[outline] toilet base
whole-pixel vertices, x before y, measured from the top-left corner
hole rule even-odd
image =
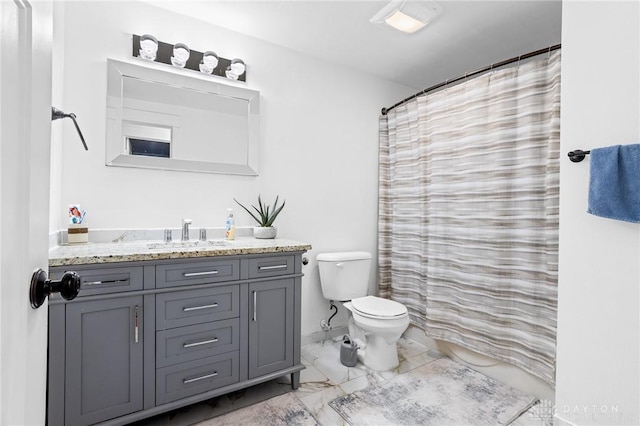
[[[389,344],[381,337],[369,335],[367,341],[367,345],[364,351],[362,362],[366,366],[377,371],[386,371],[391,370],[399,366],[399,361],[397,347],[396,343]]]
[[[386,342],[386,339],[380,336],[375,336],[370,333],[365,334],[356,324],[352,316],[350,316],[348,326],[351,337],[359,347],[358,352],[358,361],[367,367],[377,371],[387,371],[396,368],[399,364],[397,345],[396,341],[390,344]]]

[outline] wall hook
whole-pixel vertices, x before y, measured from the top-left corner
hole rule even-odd
[[[52,121],[59,119],[67,118],[71,118],[74,124],[83,145],[88,152],[88,148],[82,133],[77,123],[75,114],[71,113],[67,114],[60,110],[52,106]]]
[[[570,151],[568,154],[569,159],[573,162],[575,163],[580,162],[584,159],[586,155],[590,154],[590,151],[576,150],[574,151]]]

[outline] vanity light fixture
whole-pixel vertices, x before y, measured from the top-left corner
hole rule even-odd
[[[438,3],[430,0],[417,1],[397,0],[393,0],[384,7],[375,15],[370,19],[370,23],[381,24],[385,24],[402,32],[411,34],[423,28],[441,14],[443,9]]]
[[[218,65],[219,61],[219,57],[215,52],[211,51],[207,51],[203,53],[203,58],[200,63],[199,68],[202,73],[208,74],[212,74],[214,70]]]
[[[158,49],[158,41],[153,35],[145,34],[140,37],[140,42],[139,57],[143,59],[151,61],[155,61]]]
[[[147,34],[141,36],[134,34],[132,36],[132,55],[141,59],[185,69],[196,71],[202,74],[226,78],[242,82],[246,82],[247,77],[246,66],[243,60],[237,58],[233,60],[218,56],[218,54],[210,50],[204,52],[193,50],[183,43],[170,44],[156,39],[154,36]]]
[[[171,58],[171,64],[177,67],[184,68],[189,58],[190,54],[190,50],[186,44],[182,43],[178,43],[174,45],[173,51],[173,55]]]
[[[226,77],[231,79],[236,80],[246,71],[246,67],[244,62],[240,59],[234,58],[229,66],[226,71]]]

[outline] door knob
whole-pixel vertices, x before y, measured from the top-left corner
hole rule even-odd
[[[41,269],[37,269],[32,276],[30,290],[30,299],[31,307],[35,309],[41,306],[49,295],[53,293],[59,292],[62,297],[66,300],[72,300],[77,296],[81,285],[81,278],[76,272],[70,271],[65,272],[60,280],[51,280],[47,278],[47,273]]]

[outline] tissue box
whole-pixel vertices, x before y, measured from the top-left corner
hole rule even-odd
[[[67,240],[69,244],[73,244],[86,243],[88,242],[88,226],[81,224],[70,224],[68,229]]]

